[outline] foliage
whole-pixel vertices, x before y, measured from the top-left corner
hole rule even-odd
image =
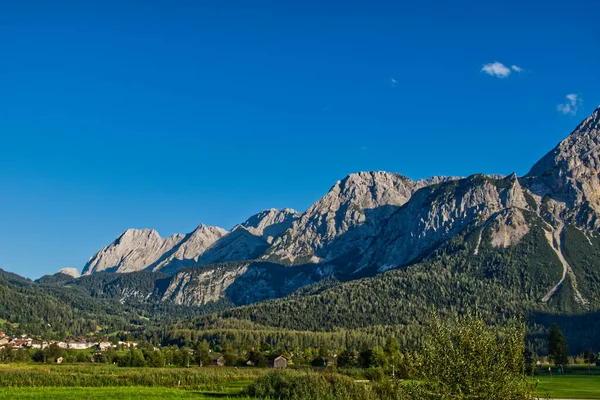
[[[246,389],[245,394],[253,397],[283,400],[291,399],[298,400],[364,400],[375,399],[374,394],[369,387],[359,383],[355,383],[353,379],[337,374],[305,373],[292,373],[288,371],[276,371],[270,373],[254,382]]]
[[[534,398],[534,385],[524,372],[524,325],[514,323],[501,331],[487,325],[477,316],[469,315],[461,319],[454,317],[452,325],[445,323],[434,314],[428,326],[429,335],[425,336],[422,350],[414,357],[412,373],[414,377],[422,380],[422,384],[414,389],[421,399],[489,399],[522,400]]]
[[[548,352],[551,359],[558,365],[563,365],[568,364],[568,343],[559,327],[555,324],[551,325],[550,333],[548,339]]]
[[[62,365],[46,366],[12,365],[8,367],[0,367],[0,387],[113,387],[136,386],[176,388],[194,390],[220,390],[231,381],[253,380],[267,373],[267,370],[257,369],[178,368],[124,368],[94,364]]]

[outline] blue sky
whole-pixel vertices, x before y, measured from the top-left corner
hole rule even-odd
[[[417,178],[435,175],[469,175],[473,173],[524,173],[600,103],[600,27],[597,20],[600,5],[597,1],[409,2],[353,2],[331,1],[274,2],[82,1],[0,1],[0,267],[33,278],[67,267],[81,268],[89,257],[129,227],[157,229],[163,235],[190,231],[201,222],[229,228],[265,207],[305,209],[348,173],[364,170],[389,170]]]

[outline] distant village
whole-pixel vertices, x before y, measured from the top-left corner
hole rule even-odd
[[[138,343],[130,341],[129,342],[119,341],[115,344],[108,341],[91,341],[82,337],[74,338],[67,338],[63,340],[45,340],[25,334],[21,335],[7,335],[0,330],[0,349],[7,347],[17,350],[20,349],[38,349],[42,350],[54,344],[63,349],[78,350],[82,350],[94,348],[103,351],[111,349],[124,348],[136,348]]]

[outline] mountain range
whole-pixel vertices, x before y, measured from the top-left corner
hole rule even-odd
[[[483,245],[500,253],[516,246],[529,234],[539,233],[546,243],[535,244],[549,248],[553,256],[546,269],[557,272],[551,282],[539,282],[540,303],[548,303],[562,285],[569,285],[576,304],[584,310],[597,303],[597,294],[585,292],[588,282],[596,274],[574,264],[565,253],[563,244],[568,228],[578,230],[591,244],[600,226],[600,107],[565,139],[533,166],[524,177],[474,174],[466,178],[440,176],[414,181],[400,174],[380,171],[354,173],[335,183],[325,195],[304,212],[272,209],[259,212],[230,230],[201,224],[192,232],[163,238],[153,229],[129,229],[90,258],[82,270],[82,278],[100,273],[123,274],[143,271],[168,275],[167,284],[161,274],[162,288],[143,294],[146,298],[195,306],[224,301],[239,305],[288,295],[301,288],[331,277],[341,281],[349,281],[396,269],[404,269],[437,256],[453,239],[470,235],[477,237],[468,257],[477,258]],[[123,287],[123,302],[136,291]],[[61,272],[77,279],[76,270]]]
[[[437,177],[415,181],[399,174],[379,171],[354,173],[335,183],[323,197],[302,213],[289,209],[262,211],[229,230],[200,224],[193,232],[162,238],[154,229],[129,229],[91,257],[81,271],[69,267],[33,282],[0,269],[0,328],[56,337],[130,331],[142,337],[162,338],[162,343],[186,343],[190,332],[214,332],[220,339],[252,328],[257,335],[289,333],[292,341],[312,330],[315,341],[321,332],[350,332],[357,341],[365,334],[383,338],[393,330],[405,346],[418,342],[423,319],[434,309],[443,315],[468,312],[476,308],[489,323],[500,324],[508,318],[521,317],[527,322],[531,349],[544,353],[547,330],[552,323],[559,323],[576,351],[600,347],[597,341],[600,310],[600,107],[523,176],[475,174],[467,177]]]

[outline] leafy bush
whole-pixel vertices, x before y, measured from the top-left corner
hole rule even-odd
[[[246,394],[253,397],[284,400],[290,399],[299,400],[334,400],[338,399],[342,400],[364,400],[375,399],[375,394],[370,387],[361,383],[357,383],[351,378],[337,374],[301,373],[280,372],[276,371],[270,373],[256,381],[246,389]]]
[[[515,400],[527,400],[534,399],[534,383],[525,375],[524,350],[525,329],[522,324],[514,323],[503,329],[487,326],[478,316],[468,315],[461,319],[455,316],[453,325],[444,323],[435,315],[429,325],[429,335],[425,336],[422,350],[413,360],[413,376],[421,381],[420,385],[413,386],[410,390],[415,398],[424,399],[456,399],[483,400],[492,399]]]

